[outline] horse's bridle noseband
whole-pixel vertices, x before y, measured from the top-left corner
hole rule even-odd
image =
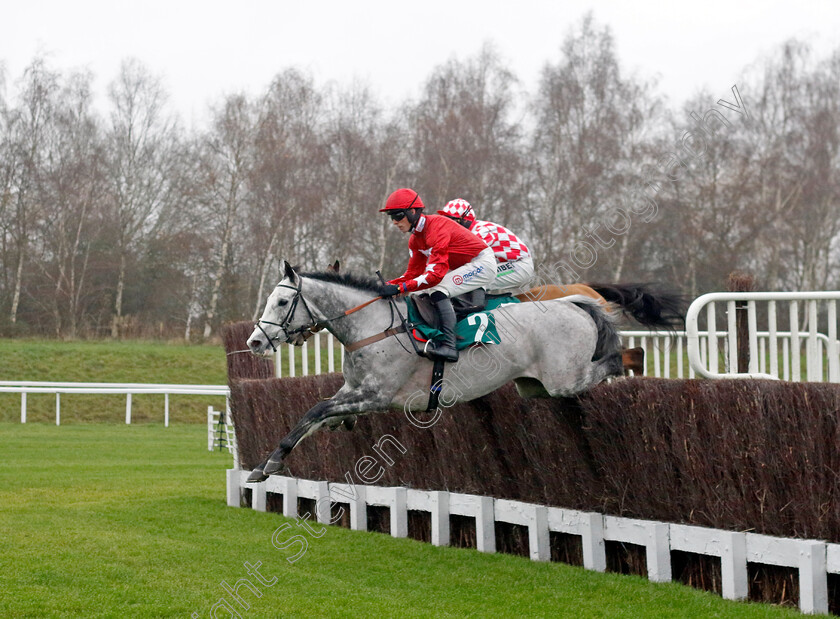
[[[295,294],[291,302],[287,313],[282,322],[277,323],[261,319],[257,321],[255,328],[259,329],[266,338],[274,353],[278,352],[274,342],[280,340],[279,335],[273,338],[269,336],[262,326],[262,323],[279,327],[286,335],[286,343],[290,343],[293,336],[309,331],[311,335],[314,328],[319,325],[301,292],[302,284],[302,278],[298,277],[298,283],[297,287],[285,285],[281,283],[276,287],[283,287],[295,290]],[[290,331],[288,329],[299,301],[302,301],[312,323],[308,325],[302,326]],[[328,319],[326,322],[334,319]]]
[[[378,296],[344,312],[337,316],[319,321],[315,318],[305,299],[302,295],[302,278],[298,276],[298,283],[297,287],[280,284],[276,286],[296,290],[286,315],[281,323],[277,323],[261,319],[254,325],[266,338],[274,353],[278,352],[274,342],[280,340],[279,336],[272,338],[263,328],[261,323],[278,327],[286,333],[286,343],[291,343],[292,337],[299,334],[303,336],[304,341],[317,332],[325,327],[328,323],[356,312],[382,298]],[[288,327],[292,319],[299,301],[302,301],[312,323],[289,331]],[[392,309],[392,324],[393,322],[393,307]]]

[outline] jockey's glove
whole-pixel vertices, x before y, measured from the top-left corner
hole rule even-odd
[[[384,298],[392,297],[400,293],[401,290],[399,286],[394,284],[386,284],[381,286],[379,290],[379,295]]]

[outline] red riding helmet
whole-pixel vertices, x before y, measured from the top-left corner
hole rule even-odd
[[[443,209],[437,210],[438,214],[457,219],[461,219],[472,222],[476,219],[473,208],[471,206],[466,200],[460,199],[456,199],[447,203]]]
[[[418,194],[415,190],[407,188],[402,188],[393,192],[387,199],[385,207],[379,210],[379,212],[385,212],[399,210],[404,210],[414,208],[423,209],[424,205]]]

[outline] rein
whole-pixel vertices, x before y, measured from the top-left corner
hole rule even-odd
[[[278,323],[260,319],[255,326],[266,338],[274,353],[278,352],[274,342],[279,340],[279,336],[271,338],[261,324],[276,326],[283,330],[287,336],[287,344],[293,335],[301,335],[305,341],[317,332],[325,328],[328,323],[348,316],[383,298],[378,296],[348,310],[339,315],[321,320],[316,320],[302,293],[302,278],[300,278],[296,287],[281,284],[277,286],[296,290],[288,311],[282,322]],[[348,351],[352,352],[377,341],[405,331],[405,328],[390,328],[383,332],[348,345],[346,347]],[[288,327],[293,317],[299,301],[302,301],[312,323],[302,326],[290,331]]]

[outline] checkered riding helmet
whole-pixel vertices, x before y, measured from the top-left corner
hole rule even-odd
[[[452,218],[465,220],[470,222],[475,221],[476,218],[472,207],[466,200],[460,199],[456,199],[447,203],[443,209],[437,211],[439,215],[444,215]]]

